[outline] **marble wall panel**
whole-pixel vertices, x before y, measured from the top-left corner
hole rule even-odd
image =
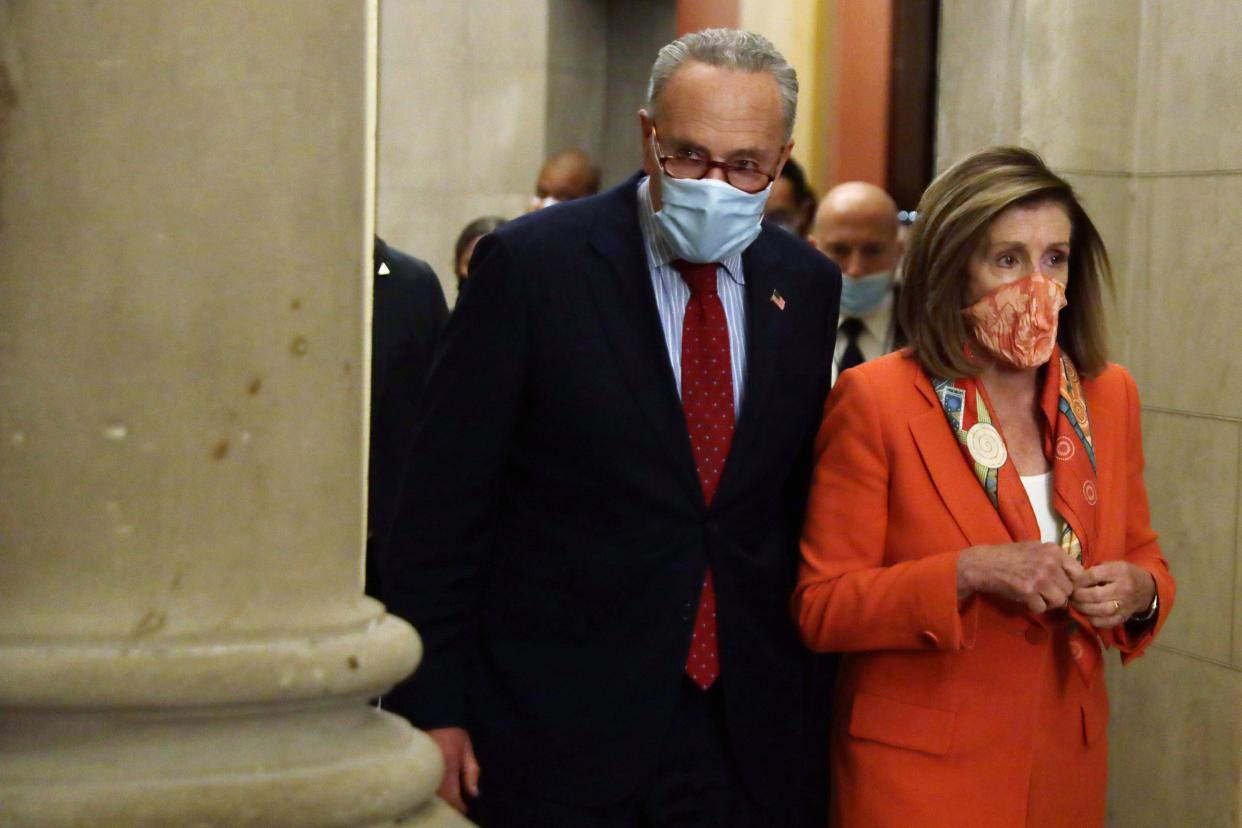
[[[1143,292],[1134,303],[1132,358],[1148,406],[1236,417],[1242,410],[1242,360],[1237,360],[1238,324],[1237,308],[1242,307],[1242,236],[1236,231],[1242,214],[1242,176],[1188,176],[1163,178],[1139,178],[1136,198],[1145,203],[1149,217],[1144,228],[1135,229],[1146,236],[1147,251],[1135,273],[1134,289]]]
[[[1233,608],[1235,603],[1234,570],[1237,515],[1239,424],[1181,413],[1147,411],[1144,416],[1144,442],[1147,465],[1145,475],[1152,511],[1153,526],[1160,535],[1161,546],[1179,587],[1174,612],[1162,630],[1161,645],[1224,664],[1232,660]],[[1186,485],[1187,459],[1195,458],[1194,485]]]
[[[1166,828],[1183,825],[1198,828],[1233,828],[1238,825],[1238,783],[1242,773],[1242,672],[1211,662],[1154,647],[1141,659],[1120,671],[1117,691],[1111,696],[1109,805],[1107,825],[1121,828]]]
[[[1127,175],[1101,175],[1082,172],[1063,173],[1076,191],[1104,241],[1112,265],[1114,288],[1108,307],[1108,325],[1111,347],[1110,360],[1126,364],[1130,362],[1129,346],[1132,317],[1129,301],[1133,295],[1134,268],[1142,262],[1142,257],[1131,255],[1133,221],[1136,211],[1135,188],[1133,180]],[[1061,158],[1055,156],[1046,160],[1058,164]]]
[[[444,193],[459,190],[470,167],[469,110],[462,104],[469,91],[469,77],[465,63],[430,63],[408,59],[383,63],[379,104],[378,139],[378,185],[380,201],[385,199],[389,189],[396,186],[423,190],[432,193]]]
[[[632,82],[618,81],[610,78],[608,85],[608,110],[605,116],[606,129],[604,138],[603,161],[603,181],[605,187],[617,184],[640,169],[642,163],[640,126],[637,112],[645,106],[645,88]]]
[[[532,195],[539,168],[545,158],[545,116],[547,104],[547,71],[545,67],[511,67],[501,72],[486,66],[472,66],[469,70],[470,82],[466,100],[460,103],[468,110],[468,124],[465,142],[469,148],[470,163],[462,175],[465,190],[469,192],[520,193]],[[452,140],[461,140],[463,136],[452,136]]]
[[[380,52],[384,70],[393,63],[416,62],[429,66],[440,65],[464,65],[472,54],[466,5],[452,0],[381,0],[379,4],[380,12]]]
[[[1235,602],[1233,608],[1233,641],[1232,664],[1235,668],[1242,670],[1242,607],[1238,606],[1242,603],[1242,486],[1237,493],[1238,503],[1235,507],[1237,518],[1235,525],[1234,544],[1234,573],[1235,579],[1234,588]],[[1238,474],[1242,478],[1242,438],[1240,438],[1239,456],[1238,460],[1239,470]],[[1242,784],[1238,793],[1242,798]],[[1242,431],[1242,421],[1237,425]]]
[[[552,67],[548,70],[547,81],[546,146],[548,155],[563,149],[577,148],[582,150],[598,162],[604,151],[604,128],[607,88],[604,63],[602,53],[600,64],[592,69]]]
[[[566,69],[602,73],[608,46],[608,3],[603,0],[547,0],[548,10],[548,65],[553,68]]]
[[[605,0],[551,0],[549,10],[546,133],[545,143],[547,154],[570,148],[581,149],[598,161],[602,154],[607,87],[608,9]]]
[[[1166,0],[1143,0],[1143,41],[1138,104],[1139,134],[1137,165],[1139,172],[1242,170],[1242,132],[1236,127],[1242,117],[1242,98],[1238,93],[1242,70],[1237,60],[1236,33],[1242,29],[1242,4],[1226,0],[1201,0],[1197,2],[1170,2]]]
[[[547,66],[550,0],[471,0],[467,3],[452,3],[451,5],[464,7],[468,16],[469,59],[472,64],[506,69],[514,67],[534,68]]]
[[[672,0],[608,0],[607,98],[604,125],[605,130],[602,162],[604,185],[609,186],[618,183],[638,169],[641,163],[640,140],[637,111],[645,106],[647,85],[652,65],[660,49],[676,37],[676,1]]]
[[[461,227],[486,212],[512,216],[526,204],[545,153],[548,76],[549,17],[547,0],[525,0],[521,3],[480,0],[465,4],[440,0],[383,0],[381,7],[378,232],[392,245],[429,261],[444,284],[451,302],[454,293],[452,246]]]
[[[468,194],[464,200],[464,215],[469,216],[469,220],[485,216],[499,216],[506,219],[511,219],[523,214],[529,205],[529,193],[522,192],[509,194],[497,193],[486,193]],[[456,239],[456,231],[453,236],[454,244]]]
[[[1057,167],[1094,171],[1128,171],[1132,163],[1135,109],[1136,77],[1134,69],[1138,60],[1141,0],[1112,0],[1108,2],[1065,3],[1025,2],[1023,36],[1019,51],[1007,57],[1021,61],[1021,143],[1039,150]],[[1109,32],[1108,38],[1099,38],[1099,32]]]
[[[1022,0],[959,0],[942,4],[939,53],[939,88],[937,106],[937,170],[943,170],[974,150],[997,143],[1012,143],[1019,140],[1021,133],[1021,64],[1024,20]]]

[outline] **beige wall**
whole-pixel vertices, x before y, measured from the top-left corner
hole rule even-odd
[[[1137,377],[1144,404],[1144,437],[1153,519],[1179,584],[1178,605],[1158,644],[1142,660],[1109,674],[1113,708],[1109,824],[1119,826],[1237,826],[1242,798],[1242,577],[1238,531],[1242,451],[1242,361],[1236,357],[1242,290],[1242,135],[1238,127],[1242,65],[1233,58],[1234,35],[1242,26],[1242,4],[1227,1],[1113,0],[1104,3],[1075,0],[945,0],[942,13],[938,158],[941,169],[971,150],[995,142],[1018,142],[1037,149],[1079,188],[1113,255],[1118,286],[1113,318],[1114,355]]]
[[[639,167],[637,111],[645,99],[646,79],[658,48],[674,37],[674,0],[477,0],[382,0],[380,4],[380,78],[378,231],[391,245],[431,262],[451,303],[455,295],[451,247],[462,227],[473,218],[493,214],[511,218],[525,211],[543,158],[558,150],[578,146],[601,161],[606,187]]]
[[[646,103],[646,90],[652,65],[659,49],[674,39],[677,5],[673,0],[608,0],[607,98],[604,128],[603,169],[605,187],[618,183],[641,166],[640,133],[637,112]]]
[[[453,300],[452,246],[460,229],[470,220],[483,214],[517,215],[525,208],[544,154],[548,75],[548,0],[457,2],[453,0],[383,0],[380,5],[380,69],[378,233],[394,246],[430,262]]]

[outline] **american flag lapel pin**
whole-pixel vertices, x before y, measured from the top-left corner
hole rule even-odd
[[[783,311],[786,306],[786,301],[779,291],[773,290],[769,300],[780,310]]]

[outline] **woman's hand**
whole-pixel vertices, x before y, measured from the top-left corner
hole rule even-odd
[[[1025,604],[1031,612],[1038,614],[1067,606],[1076,584],[1083,582],[1084,569],[1056,544],[1025,541],[999,545],[970,547],[960,553],[957,565],[958,601],[976,592],[992,593]]]
[[[1078,586],[1071,595],[1071,605],[1097,628],[1106,629],[1121,625],[1133,616],[1145,613],[1151,605],[1156,592],[1155,579],[1147,571],[1129,562],[1117,560],[1099,564],[1084,571],[1082,577],[1076,580]]]

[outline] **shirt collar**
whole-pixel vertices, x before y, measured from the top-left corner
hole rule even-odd
[[[650,176],[644,176],[638,183],[638,205],[641,231],[646,242],[645,247],[649,269],[654,270],[666,266],[670,266],[676,257],[659,233],[654,217],[655,213],[652,206],[649,189]],[[739,285],[745,285],[745,280],[742,265],[742,253],[737,253],[718,263],[724,268],[729,278]]]

